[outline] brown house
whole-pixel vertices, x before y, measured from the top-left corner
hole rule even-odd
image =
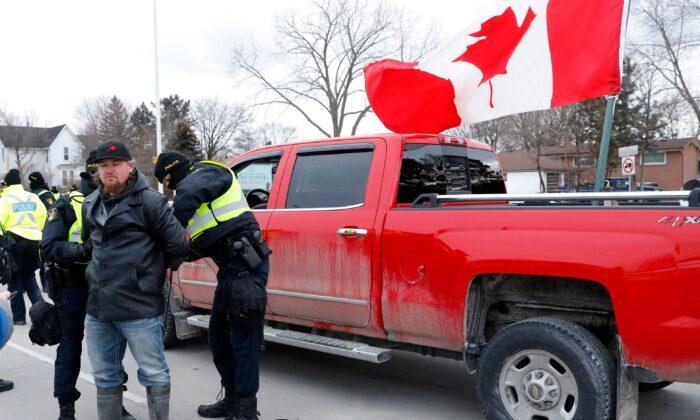
[[[664,190],[678,190],[686,180],[693,178],[700,177],[700,142],[693,138],[654,141],[651,145],[651,150],[645,153],[643,161],[639,154],[636,159],[637,163],[636,176],[637,182],[655,182]],[[568,187],[594,182],[597,157],[591,145],[584,145],[578,150],[572,145],[565,146],[553,146],[543,148],[543,156],[560,161],[565,170],[565,175],[564,185]],[[610,176],[615,177],[622,176],[619,158],[614,157],[616,163]],[[617,152],[612,155],[617,157]]]

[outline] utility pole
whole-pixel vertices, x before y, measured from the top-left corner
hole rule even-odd
[[[155,78],[155,91],[156,101],[155,105],[156,127],[156,156],[160,155],[162,151],[161,115],[161,104],[159,86],[159,66],[158,43],[157,18],[157,0],[153,0],[153,19],[154,41]],[[158,187],[160,192],[163,193],[163,185],[159,183]]]

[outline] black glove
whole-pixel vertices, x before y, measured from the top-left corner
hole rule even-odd
[[[88,240],[83,243],[83,253],[86,260],[85,262],[91,260],[92,256],[93,245],[92,240]]]

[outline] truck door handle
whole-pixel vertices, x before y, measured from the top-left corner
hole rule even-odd
[[[351,228],[339,228],[336,233],[340,236],[366,236],[368,232],[367,229]]]

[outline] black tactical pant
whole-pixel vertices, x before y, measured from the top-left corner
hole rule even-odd
[[[80,395],[75,386],[80,371],[81,363],[82,344],[84,333],[84,325],[88,292],[86,288],[64,288],[55,303],[61,331],[61,338],[58,345],[54,376],[54,395],[62,402],[76,401]]]
[[[24,298],[25,291],[32,304],[44,300],[36,281],[35,272],[39,266],[39,259],[38,242],[29,240],[15,235],[14,237],[16,242],[8,250],[14,259],[17,271],[13,274],[8,286],[8,291],[19,293],[16,297],[11,300],[11,305],[14,321],[26,321],[26,310]]]
[[[234,264],[220,267],[218,275],[218,285],[215,292],[209,328],[209,343],[215,365],[221,377],[222,386],[235,392],[236,396],[246,398],[255,396],[259,388],[259,371],[261,354],[264,341],[263,334],[263,320],[261,316],[258,326],[252,328],[229,320],[226,298],[231,293],[231,284],[235,281],[242,281],[238,274],[242,267]],[[269,260],[266,259],[258,269],[250,272],[251,280],[266,283],[269,270]]]

